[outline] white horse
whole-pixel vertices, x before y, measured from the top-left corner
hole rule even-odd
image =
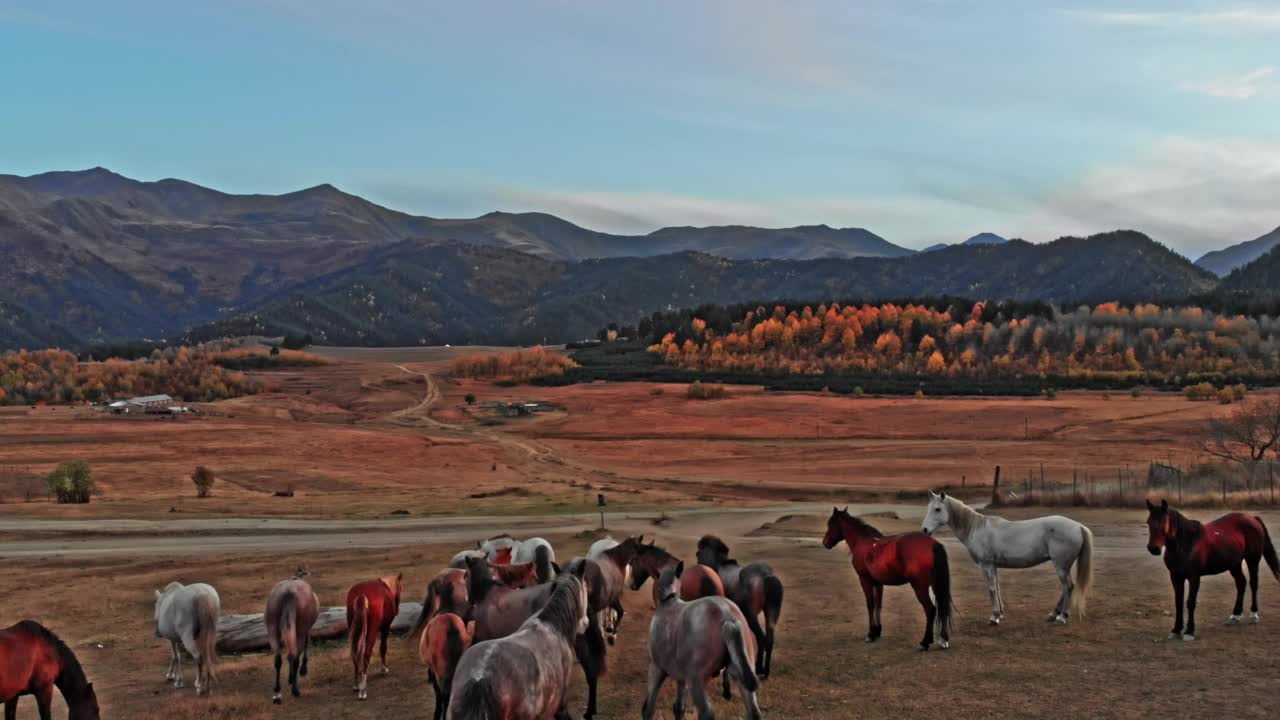
[[[1029,568],[1051,560],[1054,564],[1062,589],[1058,603],[1048,616],[1048,622],[1067,623],[1073,608],[1083,616],[1092,579],[1093,535],[1089,528],[1074,520],[1058,515],[1018,521],[984,515],[954,497],[931,493],[922,528],[926,534],[932,534],[944,526],[950,526],[985,576],[992,604],[991,625],[998,625],[1005,614],[997,574],[997,568]],[[1076,563],[1076,582],[1072,583],[1069,572]]]
[[[156,636],[170,641],[171,657],[165,680],[173,680],[176,688],[184,686],[180,645],[191,655],[196,665],[195,687],[197,695],[210,692],[210,682],[216,678],[213,667],[216,657],[217,622],[220,615],[220,598],[212,586],[200,583],[189,585],[174,582],[155,592]]]

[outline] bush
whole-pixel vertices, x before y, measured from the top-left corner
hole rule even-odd
[[[1214,399],[1218,394],[1218,389],[1211,383],[1207,382],[1203,382],[1193,385],[1189,385],[1183,389],[1184,396],[1189,400],[1197,401]]]
[[[1230,388],[1224,388],[1216,392],[1216,396],[1220,404],[1230,404],[1233,402],[1234,396]]]
[[[1229,387],[1233,400],[1238,401],[1245,399],[1247,392],[1247,386],[1243,384],[1237,384]]]
[[[1138,387],[1133,387],[1130,391],[1131,397],[1136,398],[1140,398],[1142,395],[1142,388]]]
[[[191,475],[191,479],[197,490],[197,497],[202,498],[210,497],[212,493],[212,488],[215,482],[215,476],[212,470],[205,466],[197,466]]]
[[[51,496],[55,498],[58,503],[69,504],[82,504],[90,502],[90,497],[99,493],[91,476],[91,470],[89,465],[86,461],[76,460],[62,463],[51,473],[45,479],[46,485]]]
[[[704,384],[700,381],[695,381],[688,386],[686,394],[687,399],[709,400],[722,398],[726,396],[726,390],[722,385]]]
[[[650,390],[650,395],[655,397],[659,397],[665,394],[665,388],[658,386],[660,387],[655,387]]]
[[[467,405],[474,405],[477,399],[474,393],[468,393],[463,397]]]
[[[923,389],[917,389],[914,395],[917,399],[922,399],[925,397],[925,393]]]
[[[1055,389],[1051,387],[1047,387],[1043,392],[1044,397],[1051,400],[1057,398],[1057,393]]]
[[[864,389],[860,386],[855,386],[852,392],[854,396],[858,397],[862,397],[864,394]]]

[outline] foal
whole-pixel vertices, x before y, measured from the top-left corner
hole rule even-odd
[[[275,680],[273,704],[282,703],[280,677],[282,665],[282,653],[287,657],[289,668],[288,678],[293,697],[300,697],[299,676],[307,676],[309,638],[311,629],[319,615],[319,603],[313,589],[303,578],[307,572],[300,567],[296,577],[276,583],[268,596],[264,618],[270,648],[274,656]]]
[[[676,718],[683,718],[685,688],[690,692],[700,720],[708,720],[713,717],[705,686],[706,681],[725,671],[739,684],[749,720],[762,719],[756,696],[759,683],[751,660],[755,656],[754,637],[747,629],[747,620],[737,605],[723,597],[712,596],[685,603],[679,597],[678,578],[684,571],[683,562],[662,571],[657,581],[660,601],[651,621],[648,647],[650,656],[647,694],[642,710],[642,720],[652,720],[661,685],[671,676],[677,683],[673,713]]]
[[[1236,512],[1226,514],[1209,523],[1201,523],[1186,517],[1163,500],[1158,508],[1148,500],[1149,552],[1154,555],[1164,554],[1164,561],[1174,588],[1175,606],[1175,623],[1168,639],[1195,640],[1195,611],[1201,576],[1230,572],[1236,584],[1237,597],[1227,625],[1239,624],[1243,611],[1245,579],[1241,563],[1248,567],[1251,590],[1251,623],[1259,623],[1257,598],[1259,561],[1265,559],[1275,578],[1280,581],[1280,561],[1266,527],[1259,517]],[[1183,623],[1184,586],[1190,586],[1186,599],[1186,626]]]

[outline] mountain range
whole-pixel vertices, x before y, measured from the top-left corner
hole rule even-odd
[[[973,236],[960,243],[961,246],[986,245],[1002,244],[1008,242],[1006,238],[990,232],[984,232]],[[927,247],[919,252],[931,252],[953,246],[946,243],[939,243]]]
[[[941,293],[1060,302],[1183,296],[1213,289],[1216,277],[1139,233],[1125,231],[1036,245],[985,233],[929,253],[915,253],[863,229],[816,226],[770,229],[741,226],[665,228],[639,237],[596,232],[544,213],[491,213],[474,219],[438,219],[397,212],[325,184],[283,195],[231,195],[180,180],[141,182],[99,169],[0,177],[0,266],[0,348],[79,344],[133,338],[199,337],[244,331],[309,333],[328,342],[350,344],[521,343],[580,339],[610,321],[630,322],[652,311],[704,303],[779,299],[879,298]]]
[[[1205,254],[1196,261],[1197,265],[1206,269],[1221,277],[1225,277],[1235,270],[1249,264],[1265,255],[1280,243],[1280,226],[1274,230],[1258,238]]]

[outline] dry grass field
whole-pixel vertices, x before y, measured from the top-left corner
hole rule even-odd
[[[371,680],[368,703],[355,702],[342,644],[317,647],[301,700],[270,706],[270,659],[260,655],[222,658],[219,685],[208,700],[163,684],[167,650],[153,635],[152,590],[172,580],[211,582],[222,592],[224,612],[259,612],[271,585],[305,560],[322,603],[337,605],[351,582],[403,570],[410,600],[455,551],[498,531],[548,536],[566,558],[590,544],[595,492],[607,493],[614,534],[646,532],[688,559],[701,533],[721,532],[739,557],[773,562],[787,586],[774,673],[760,694],[767,718],[911,717],[944,713],[958,717],[1133,716],[1159,706],[1268,718],[1273,712],[1275,648],[1280,640],[1280,584],[1264,577],[1261,626],[1222,627],[1234,590],[1226,575],[1206,580],[1201,596],[1199,642],[1165,643],[1173,601],[1162,563],[1146,553],[1142,512],[1084,509],[1068,513],[1093,526],[1098,540],[1096,591],[1087,618],[1066,627],[1047,626],[1043,617],[1056,598],[1057,581],[1047,567],[1003,574],[1007,624],[990,629],[985,586],[962,548],[948,538],[959,617],[952,650],[919,654],[922,613],[908,589],[887,591],[884,639],[866,646],[863,601],[843,546],[828,552],[818,544],[830,502],[894,500],[896,494],[942,484],[986,483],[998,463],[1012,479],[1043,462],[1049,473],[1103,472],[1170,456],[1185,464],[1197,426],[1220,407],[1168,395],[1064,393],[1055,399],[846,397],[731,387],[725,400],[687,401],[683,385],[603,384],[554,388],[497,386],[445,378],[449,360],[474,348],[380,349],[327,349],[331,364],[271,374],[278,392],[202,406],[205,415],[177,420],[109,417],[78,407],[0,409],[0,625],[35,617],[63,635],[83,659],[109,718],[419,717],[429,714],[433,698],[423,670],[402,640],[392,646],[392,676]],[[601,718],[637,718],[644,689],[649,592],[627,593],[628,616],[601,687]],[[84,507],[26,499],[24,489],[62,460],[89,460],[103,495]],[[861,506],[902,516],[872,520],[888,532],[915,528],[922,503],[905,499],[897,507]],[[528,417],[500,418],[485,403],[532,400],[553,402],[564,409]],[[213,468],[218,478],[213,498],[197,499],[188,476],[197,463]],[[719,717],[741,717],[741,705],[716,701]],[[572,709],[579,713],[583,684],[575,680]],[[1280,527],[1280,514],[1263,512],[1272,529]],[[670,718],[670,687],[659,716]],[[18,717],[35,717],[29,698]],[[1018,507],[1009,516],[1043,513]]]

